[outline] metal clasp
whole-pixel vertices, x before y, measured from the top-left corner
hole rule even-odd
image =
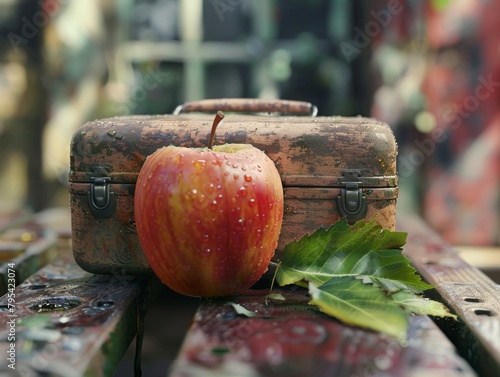
[[[94,217],[100,219],[113,217],[116,207],[115,196],[113,192],[110,192],[110,183],[111,179],[108,177],[91,177],[90,189],[88,193],[88,200],[90,209]]]
[[[361,182],[358,181],[358,177],[362,174],[359,170],[348,170],[342,173],[346,179],[345,182],[342,182],[345,187],[341,188],[339,196],[337,198],[337,208],[342,217],[345,217],[349,224],[353,224],[365,217],[367,210],[366,196],[363,191],[359,186]]]

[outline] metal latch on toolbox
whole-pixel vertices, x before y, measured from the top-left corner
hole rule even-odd
[[[89,206],[94,218],[101,219],[112,217],[115,211],[116,205],[115,197],[114,193],[110,191],[110,183],[111,179],[108,177],[92,177],[88,194],[88,198]]]
[[[342,217],[345,217],[349,224],[353,224],[365,217],[367,210],[366,196],[361,188],[359,187],[361,183],[358,178],[362,173],[358,170],[347,170],[342,173],[346,180],[341,183],[345,186],[340,190],[340,194],[337,198],[337,208]]]

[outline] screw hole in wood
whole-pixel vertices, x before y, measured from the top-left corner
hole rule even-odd
[[[491,317],[495,314],[490,310],[486,309],[477,309],[473,311],[475,312],[474,313],[479,316],[484,316]]]
[[[41,283],[34,283],[30,285],[30,290],[36,290],[43,289],[47,287],[47,284]]]
[[[482,302],[482,300],[478,298],[468,297],[467,297],[463,299],[465,300],[463,301],[474,303],[478,303]]]
[[[54,297],[48,298],[43,299],[32,305],[28,308],[37,312],[43,312],[60,311],[72,309],[78,306],[82,303],[80,299],[76,297],[67,297],[62,296],[58,297]]]

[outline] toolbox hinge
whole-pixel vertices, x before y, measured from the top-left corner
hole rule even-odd
[[[94,218],[101,219],[113,217],[115,211],[116,205],[115,197],[114,193],[110,191],[110,183],[111,179],[108,177],[91,177],[90,189],[88,193],[88,200],[90,209]]]
[[[341,183],[345,186],[340,191],[340,193],[337,198],[337,209],[341,216],[346,218],[346,219],[349,224],[353,224],[366,216],[367,208],[366,195],[360,187],[361,182],[358,181],[358,177],[362,174],[359,170],[349,170],[342,172],[345,179],[345,181]]]

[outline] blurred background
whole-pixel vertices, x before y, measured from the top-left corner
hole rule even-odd
[[[0,0],[0,212],[28,208],[36,211],[53,206],[66,206],[68,202],[67,181],[70,142],[73,132],[87,120],[118,115],[170,113],[178,104],[189,100],[220,97],[255,97],[306,100],[318,105],[320,115],[373,116],[390,124],[399,142],[400,207],[418,212],[451,243],[463,245],[499,245],[500,157],[500,35],[495,17],[500,11],[499,0],[358,1],[344,0],[115,0]]]
[[[318,105],[319,115],[372,116],[389,123],[399,142],[400,210],[417,212],[450,243],[464,247],[498,247],[500,243],[500,32],[499,28],[500,0],[401,0],[379,1],[345,0],[33,0],[0,0],[0,213],[69,206],[67,182],[71,136],[86,121],[104,117],[138,114],[170,113],[183,101],[220,97],[254,97],[305,100]]]

